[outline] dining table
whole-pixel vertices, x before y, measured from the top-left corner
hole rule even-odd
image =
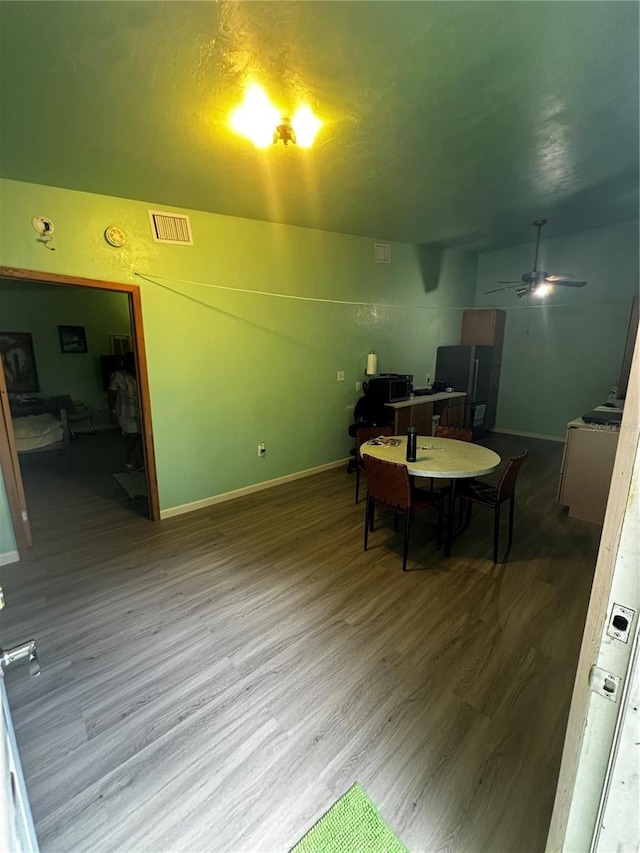
[[[369,455],[385,461],[404,464],[411,476],[416,477],[450,480],[450,487],[447,491],[447,506],[444,545],[444,553],[447,558],[450,554],[454,532],[453,523],[457,481],[486,475],[496,470],[501,463],[501,457],[492,450],[475,443],[440,437],[419,435],[417,439],[417,452],[415,461],[407,461],[407,435],[397,435],[371,439],[360,446],[360,454],[364,456]]]

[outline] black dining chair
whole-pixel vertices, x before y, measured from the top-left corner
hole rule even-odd
[[[406,465],[377,459],[368,455],[364,455],[364,464],[367,480],[367,497],[364,528],[364,550],[368,550],[368,534],[374,530],[375,504],[379,503],[393,509],[396,514],[405,514],[405,522],[402,571],[406,571],[411,524],[413,516],[431,506],[437,508],[439,500],[437,495],[416,489],[413,485]]]
[[[381,436],[389,436],[393,434],[393,428],[386,426],[372,426],[370,427],[362,427],[356,430],[356,463],[355,504],[359,503],[360,480],[361,472],[365,471],[364,461],[360,453],[360,446],[373,438]]]
[[[517,477],[528,454],[527,449],[517,456],[511,458],[504,469],[497,485],[492,485],[475,479],[463,480],[459,481],[456,487],[456,497],[461,499],[466,505],[466,518],[463,530],[467,528],[471,521],[472,509],[474,504],[484,506],[493,510],[494,516],[493,557],[494,563],[498,563],[498,551],[500,528],[500,516],[502,504],[509,501],[509,521],[507,550],[504,559],[500,562],[506,562],[511,548],[513,536],[515,505],[515,490]]]

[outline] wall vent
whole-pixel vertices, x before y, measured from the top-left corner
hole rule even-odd
[[[376,263],[390,263],[390,244],[374,243],[374,257]]]
[[[189,217],[186,215],[149,210],[149,214],[151,225],[153,238],[155,242],[186,245],[193,245],[193,240]]]

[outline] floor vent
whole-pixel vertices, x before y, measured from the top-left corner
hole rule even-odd
[[[152,233],[154,241],[162,243],[189,245],[193,245],[193,240],[189,217],[185,215],[149,210]]]
[[[390,263],[390,244],[374,243],[374,257],[376,263]]]

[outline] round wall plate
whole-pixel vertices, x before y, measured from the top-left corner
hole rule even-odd
[[[107,242],[114,247],[122,247],[126,241],[126,235],[122,229],[114,225],[111,225],[105,230],[104,235]]]
[[[42,236],[49,236],[54,230],[54,226],[51,220],[45,217],[37,216],[32,217],[32,227]]]

